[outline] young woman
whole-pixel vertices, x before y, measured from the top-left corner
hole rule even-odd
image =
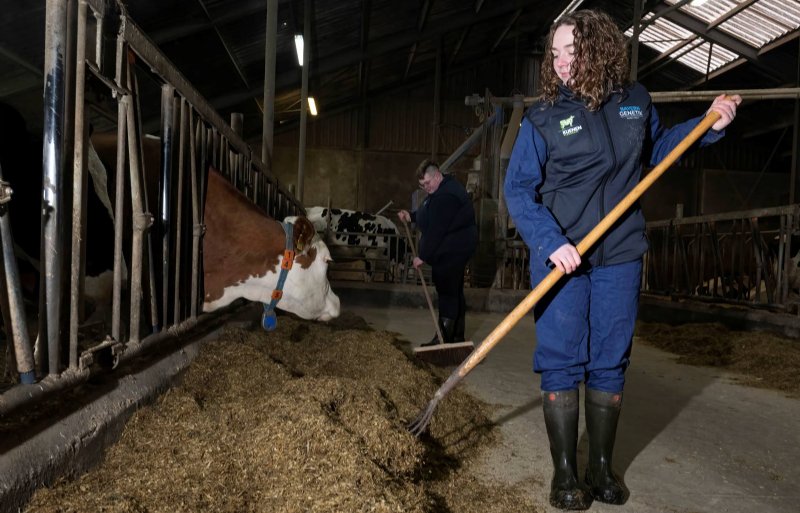
[[[534,371],[540,373],[544,416],[554,467],[549,503],[560,509],[587,509],[593,500],[619,505],[627,501],[627,492],[610,466],[637,311],[643,256],[647,248],[644,217],[637,204],[582,258],[574,246],[640,181],[643,160],[654,166],[676,146],[703,117],[694,118],[669,129],[662,127],[648,92],[639,84],[630,82],[625,38],[611,19],[602,12],[581,9],[554,22],[548,36],[546,54],[553,60],[542,65],[543,96],[540,102],[529,109],[524,118],[510,160],[504,187],[508,209],[530,251],[531,283],[538,284],[555,266],[568,275],[535,309],[537,346],[534,357]],[[589,459],[583,486],[579,481],[576,465],[579,400],[578,389],[581,382],[585,384],[586,425],[589,438]],[[707,145],[721,138],[723,129],[733,120],[741,97],[717,97],[710,107],[722,116],[698,144]]]

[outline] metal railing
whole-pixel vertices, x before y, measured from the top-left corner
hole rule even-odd
[[[798,243],[792,243],[793,235],[798,234],[798,220],[800,216],[800,204],[787,206],[665,220],[647,223],[647,234],[651,246],[645,257],[642,290],[648,293],[692,298],[701,300],[768,308],[781,311],[794,311],[797,306],[796,295],[800,280],[798,266]]]
[[[6,366],[18,370],[10,383],[1,384],[0,416],[84,381],[94,372],[110,370],[122,362],[194,332],[202,331],[225,315],[200,313],[203,300],[201,270],[206,163],[218,169],[267,214],[278,219],[304,211],[302,205],[275,177],[265,173],[265,167],[248,146],[124,12],[120,13],[113,77],[103,69],[105,1],[83,0],[78,1],[77,31],[68,30],[65,0],[48,0],[48,37],[57,41],[46,45],[45,77],[54,77],[45,84],[45,143],[44,180],[47,185],[43,198],[43,247],[39,323],[34,363],[29,357],[33,351],[24,325],[21,301],[11,293],[20,286],[13,282],[12,238],[0,222],[7,274],[2,300],[5,327],[13,334],[14,351],[9,351]],[[110,326],[89,330],[83,323],[86,240],[99,236],[86,230],[87,156],[90,151],[86,128],[90,110],[84,94],[88,75],[107,87],[116,102],[116,117],[93,104],[90,109],[116,121],[116,154],[113,178],[116,188],[110,195],[114,204],[113,277]],[[138,76],[145,74],[161,85],[161,121],[158,165],[147,165]],[[75,89],[71,92],[59,82],[68,62],[74,62]],[[75,34],[75,59],[71,60],[61,51],[69,34]],[[72,148],[61,148],[64,141],[72,142]],[[74,93],[74,113],[66,106],[70,104]],[[64,200],[68,191],[72,194],[71,203]],[[68,329],[62,329],[62,319],[68,320]],[[149,185],[158,181],[156,193]],[[69,291],[63,290],[62,283],[69,283]],[[94,47],[94,58],[86,55]],[[73,183],[62,183],[62,175]]]
[[[641,290],[646,293],[789,312],[797,312],[800,301],[800,230],[800,204],[787,206],[663,220],[648,223],[646,228],[649,241],[649,249],[645,256]],[[531,287],[529,273],[529,250],[521,240],[514,238],[499,242],[498,271],[493,288],[527,289]]]
[[[329,276],[331,280],[352,281],[376,281],[392,283],[403,283],[406,267],[406,256],[409,252],[409,246],[405,237],[401,234],[343,231],[336,231],[328,229],[317,232],[329,248],[333,260],[329,266]]]

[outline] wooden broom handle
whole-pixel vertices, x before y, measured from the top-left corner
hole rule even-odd
[[[711,110],[697,126],[649,173],[580,241],[576,248],[582,257],[665,171],[721,117],[718,112]],[[565,274],[556,267],[516,306],[453,373],[439,391],[443,395],[482,361],[489,352],[519,321],[560,279]]]
[[[433,321],[438,339],[440,344],[444,344],[444,340],[435,311],[433,307],[431,298],[427,288],[423,273],[420,269],[416,269],[421,281],[424,293]],[[412,237],[407,223],[404,219],[400,218],[403,224],[407,238],[411,247],[413,256],[417,258],[417,253],[414,241]]]

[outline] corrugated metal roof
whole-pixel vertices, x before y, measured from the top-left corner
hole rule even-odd
[[[753,2],[745,6],[740,2],[728,0],[709,0],[699,5],[688,4],[680,6],[679,10],[703,22],[708,31],[718,30],[735,38],[757,50],[774,41],[800,28],[800,3],[795,0],[762,0]],[[709,41],[702,35],[698,35],[670,20],[668,16],[658,18],[644,29],[639,36],[639,41],[661,53],[666,53],[679,62],[703,74],[712,72],[742,56],[734,50]],[[652,19],[654,15],[652,11],[642,18],[646,21]],[[665,4],[674,5],[680,0],[665,0]],[[630,37],[634,34],[631,26],[625,33]]]
[[[310,91],[317,99],[320,113],[352,108],[389,92],[430,97],[435,74],[437,48],[441,48],[445,82],[457,76],[468,76],[473,92],[482,94],[488,89],[505,96],[526,88],[520,62],[541,52],[549,24],[570,0],[312,0],[312,25]],[[259,103],[263,95],[266,0],[137,0],[124,3],[131,17],[224,117],[232,111],[245,113],[246,127],[260,125]],[[22,104],[41,104],[45,0],[12,0],[0,13],[0,99]],[[690,85],[701,76],[738,58],[734,48],[725,48],[724,40],[697,36],[697,26],[687,28],[667,15],[645,29],[639,63],[646,65],[662,52],[675,51],[681,65],[653,65],[648,71],[646,85],[654,90]],[[710,0],[701,7],[682,6],[676,14],[695,19],[701,28],[720,22],[708,32],[742,41],[740,48],[785,41],[800,23],[800,6],[797,1],[761,0],[749,3],[726,19],[719,18],[745,4],[732,0]],[[278,0],[278,31],[276,47],[276,121],[296,120],[302,69],[298,66],[293,41],[294,32],[302,31],[304,0]],[[759,66],[744,66],[735,71],[760,87],[780,86],[795,80],[794,64],[778,68],[781,62],[796,62],[797,44],[780,46],[779,57]],[[632,2],[613,0],[585,0],[579,8],[599,8],[611,14],[621,27],[631,25]],[[487,63],[505,63],[501,75],[488,75],[483,70]],[[157,89],[157,80],[144,80],[141,87]],[[113,52],[114,33],[106,33],[109,52]],[[755,50],[747,58],[751,65],[762,57]],[[662,10],[677,0],[667,0],[656,5]],[[679,43],[694,40],[678,49]]]
[[[800,27],[800,4],[795,0],[759,0],[746,7],[729,19],[718,25],[719,29],[739,39],[756,48],[760,48]],[[681,10],[704,21],[710,25],[739,6],[742,2],[726,0],[710,0],[698,6],[690,4],[680,7]],[[679,0],[665,0],[669,4],[675,4]]]
[[[719,46],[709,44],[693,33],[676,24],[662,18],[658,18],[639,35],[640,42],[662,53],[670,54],[675,60],[701,73],[707,73],[712,72],[739,57],[738,55]],[[632,37],[633,29],[629,28],[626,32],[627,37]],[[650,12],[643,20],[649,20],[654,16]],[[711,54],[709,59],[709,50]]]

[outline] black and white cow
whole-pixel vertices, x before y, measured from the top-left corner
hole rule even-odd
[[[318,233],[322,234],[334,260],[364,260],[367,280],[371,279],[375,272],[380,270],[380,261],[386,261],[389,280],[393,280],[403,264],[406,248],[406,242],[394,222],[384,216],[346,209],[315,206],[306,208],[306,214]],[[287,218],[288,222],[294,218]]]

